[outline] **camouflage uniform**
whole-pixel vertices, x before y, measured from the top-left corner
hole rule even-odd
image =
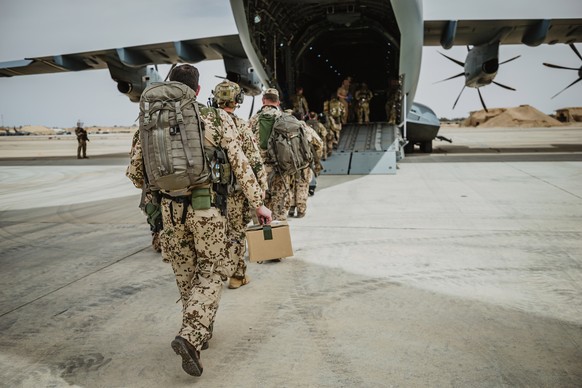
[[[230,246],[227,236],[227,221],[218,208],[213,207],[203,210],[195,210],[189,205],[186,210],[185,222],[181,223],[184,205],[174,200],[164,197],[161,204],[164,227],[161,238],[163,260],[172,264],[183,306],[182,326],[178,335],[186,339],[198,352],[211,335],[211,329],[221,296],[224,281],[234,273],[237,262],[231,259],[229,253]],[[262,192],[251,167],[238,142],[235,124],[226,112],[200,106],[201,118],[205,126],[205,146],[210,147],[220,146],[225,150],[238,183],[253,209],[262,205]],[[140,142],[136,146],[136,151],[130,162],[127,175],[138,188],[143,183],[144,169]]]
[[[343,85],[339,87],[337,91],[337,97],[340,103],[342,104],[343,108],[340,118],[342,124],[346,124],[348,119],[349,104],[348,100],[350,99],[350,95],[349,84],[348,85],[342,84]]]
[[[131,149],[129,154],[130,156],[130,160],[137,160],[142,158],[141,146],[138,150],[136,146],[139,141],[139,130],[133,134]],[[160,228],[156,228],[150,225],[150,229],[152,236],[152,246],[155,251],[161,252],[160,234],[161,230],[161,221],[160,224]],[[126,171],[126,174],[134,183],[141,190],[144,182],[143,175],[138,176],[130,176],[135,170],[130,163]],[[151,193],[146,190],[142,195],[142,199],[139,206],[145,214],[145,204],[153,202],[153,197]]]
[[[315,119],[311,119],[306,121],[309,126],[314,129],[317,134],[322,141],[321,159],[325,161],[327,154],[327,138],[328,132],[326,127],[319,120]],[[317,174],[319,173],[318,169],[321,170],[321,165],[318,167],[316,164],[315,169]]]
[[[289,194],[291,186],[291,180],[290,176],[281,174],[276,171],[274,163],[269,160],[267,149],[260,148],[260,152],[264,162],[265,169],[267,176],[267,184],[268,188],[265,200],[265,204],[272,212],[272,216],[273,220],[286,220],[290,204]],[[259,118],[261,114],[266,114],[278,117],[282,114],[281,110],[277,107],[269,105],[264,105],[248,122],[249,127],[255,135],[255,137],[260,145],[259,126]]]
[[[297,217],[300,218],[304,216],[306,212],[309,189],[309,185],[313,176],[313,172],[311,167],[307,167],[302,170],[298,176],[292,176],[292,188],[290,198],[291,207],[288,214],[291,215],[293,210],[297,209]],[[312,127],[304,123],[305,132],[308,140],[312,147],[314,158],[314,165],[319,165],[319,161],[322,155],[323,147],[323,141]]]
[[[361,89],[355,92],[355,96],[357,103],[357,113],[358,123],[360,124],[364,123],[368,124],[370,120],[369,119],[370,110],[369,105],[371,100],[374,94],[369,90],[365,84],[363,84]]]
[[[337,98],[332,98],[331,100],[324,102],[324,114],[326,114],[327,121],[329,129],[327,139],[327,156],[330,156],[332,152],[332,149],[336,149],[339,143],[340,134],[342,127],[342,123],[341,119],[344,114],[344,106]]]
[[[239,279],[244,279],[247,267],[244,258],[246,246],[245,241],[246,241],[245,230],[251,219],[251,209],[247,199],[242,191],[238,189],[228,196],[227,203],[227,213],[229,234],[229,238],[231,242],[231,256],[237,263],[236,269],[232,277]],[[238,132],[238,138],[244,153],[248,159],[258,181],[263,191],[266,192],[267,188],[267,177],[256,139],[244,120],[232,113],[229,113],[235,124]]]
[[[303,118],[308,114],[309,110],[307,101],[304,95],[302,94],[297,94],[293,96],[292,100],[293,108],[293,112],[299,115],[300,118]]]
[[[388,94],[387,95],[387,99],[385,107],[386,112],[387,120],[389,124],[398,124],[398,111],[397,107],[398,103],[402,99],[401,90],[401,82],[398,80],[391,80],[390,82]]]

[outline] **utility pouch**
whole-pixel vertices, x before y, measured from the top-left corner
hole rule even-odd
[[[231,167],[230,163],[226,162],[227,163],[221,163],[220,166],[220,183],[226,185],[230,184],[231,178]]]
[[[197,210],[203,210],[211,208],[211,193],[210,188],[200,188],[198,189],[193,189],[191,196],[191,205],[192,209]]]
[[[157,231],[161,229],[161,224],[162,218],[161,211],[161,207],[159,204],[155,204],[150,202],[146,204],[144,210],[147,216],[147,221],[150,225],[153,231]]]

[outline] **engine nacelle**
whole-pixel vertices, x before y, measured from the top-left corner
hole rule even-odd
[[[131,102],[139,102],[141,94],[149,85],[150,83],[162,81],[162,78],[154,67],[126,68],[115,67],[110,65],[109,68],[110,74],[112,79],[117,82],[117,88],[120,93],[127,95]]]
[[[496,75],[499,68],[499,42],[478,46],[473,47],[468,53],[465,61],[464,70],[466,82],[466,86],[476,88],[488,85],[492,82]]]
[[[262,92],[261,85],[262,84],[255,72],[248,59],[244,58],[224,57],[224,64],[227,75],[227,79],[238,84],[244,91],[245,95],[255,96],[260,94]]]

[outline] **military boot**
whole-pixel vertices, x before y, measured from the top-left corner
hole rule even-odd
[[[231,289],[236,289],[249,283],[250,282],[250,278],[246,273],[242,279],[234,277],[231,277],[229,281],[228,288]]]
[[[289,210],[288,215],[290,217],[294,217],[295,215],[295,206],[291,206]]]

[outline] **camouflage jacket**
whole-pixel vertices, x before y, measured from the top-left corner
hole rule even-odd
[[[235,123],[239,136],[238,136],[242,148],[245,155],[249,161],[257,179],[262,189],[265,191],[267,190],[267,177],[257,141],[253,133],[247,125],[246,121],[233,113],[228,113]]]
[[[309,125],[302,121],[303,126],[305,130],[306,136],[308,140],[312,147],[314,156],[314,163],[318,164],[323,152],[323,142],[321,138],[317,132]]]
[[[245,155],[241,146],[237,140],[239,134],[233,121],[229,115],[223,110],[218,110],[200,105],[201,119],[203,121],[205,130],[205,146],[210,147],[220,147],[224,149],[227,154],[233,172],[239,185],[253,208],[256,208],[263,204],[262,197],[262,190],[252,169],[251,164]],[[143,156],[139,136],[134,136],[135,143],[130,153],[131,159],[126,171],[126,175],[136,187],[142,188],[144,181],[144,169]]]

